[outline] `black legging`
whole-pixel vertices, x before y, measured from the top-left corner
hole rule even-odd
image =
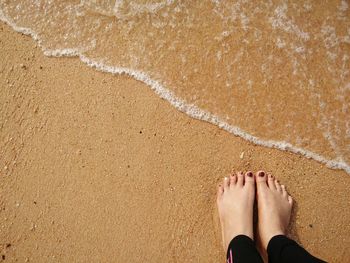
[[[294,241],[290,239],[283,235],[277,235],[272,238],[269,242],[267,247],[268,261],[270,263],[323,263],[326,262],[316,258],[310,254],[303,248]],[[227,253],[227,263],[264,263],[258,251],[255,246],[254,241],[247,236],[243,235],[237,236],[230,242]]]

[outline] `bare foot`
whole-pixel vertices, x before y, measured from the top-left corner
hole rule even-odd
[[[247,172],[245,175],[240,172],[229,177],[225,177],[222,184],[218,186],[217,201],[217,205],[221,224],[224,250],[226,251],[231,240],[238,235],[245,235],[253,239],[253,207],[255,195],[255,180],[252,172]]]
[[[258,224],[259,234],[263,248],[266,250],[269,242],[274,235],[285,235],[289,223],[293,201],[286,191],[285,186],[280,184],[272,175],[267,175],[264,171],[259,171],[256,175],[257,192],[258,214]]]

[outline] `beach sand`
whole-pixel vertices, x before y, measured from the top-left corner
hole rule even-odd
[[[88,67],[76,58],[49,58],[44,56],[38,46],[31,38],[12,31],[9,27],[1,23],[0,28],[0,106],[0,202],[1,207],[0,218],[0,260],[7,262],[211,262],[225,262],[215,204],[216,185],[222,177],[229,174],[231,170],[255,171],[263,169],[272,173],[283,183],[296,201],[291,226],[291,235],[313,254],[331,262],[346,262],[350,257],[350,191],[350,176],[342,171],[331,170],[316,162],[297,155],[253,145],[210,124],[193,119],[175,109],[156,95],[145,85],[126,76],[104,74]]]

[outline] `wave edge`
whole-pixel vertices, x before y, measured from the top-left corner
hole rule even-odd
[[[137,80],[142,82],[152,89],[158,96],[167,101],[178,110],[195,119],[208,122],[234,135],[242,138],[252,143],[257,145],[301,155],[309,159],[312,159],[320,163],[325,164],[328,168],[340,170],[344,170],[348,174],[350,174],[350,165],[343,161],[334,160],[330,160],[321,155],[305,149],[300,148],[284,141],[264,140],[246,132],[237,126],[230,125],[214,114],[201,109],[195,105],[187,103],[185,100],[175,96],[175,94],[157,81],[152,79],[149,75],[141,71],[128,68],[110,66],[88,58],[77,49],[48,50],[43,47],[40,37],[36,32],[29,28],[18,26],[6,16],[0,8],[0,21],[1,21],[9,25],[15,31],[32,37],[38,44],[45,56],[54,57],[79,57],[80,60],[87,65],[99,71],[116,75],[127,75]]]

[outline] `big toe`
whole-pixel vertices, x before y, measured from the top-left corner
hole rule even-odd
[[[265,172],[263,171],[258,171],[256,174],[256,182],[260,184],[264,184],[267,185],[266,182],[267,184],[267,177]]]
[[[249,171],[245,173],[245,185],[249,185],[254,186],[255,184],[254,176],[252,172],[250,171]]]
[[[257,184],[257,188],[258,192],[263,192],[267,190],[268,190],[267,180],[267,176],[265,172],[263,171],[258,171],[255,176],[256,184]]]

